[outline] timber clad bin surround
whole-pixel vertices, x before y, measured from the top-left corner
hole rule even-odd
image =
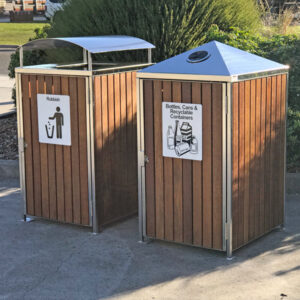
[[[235,250],[284,223],[285,173],[285,145],[287,86],[287,67],[217,42],[212,42],[137,72],[139,90],[138,97],[138,156],[140,219],[140,239],[151,238],[170,241],[219,250],[226,251],[228,256]],[[166,157],[162,155],[162,102],[168,102],[202,104],[202,161]],[[189,61],[200,55],[199,63]],[[204,50],[207,57],[201,61]]]
[[[37,40],[24,45],[20,49],[20,65],[23,65],[23,50],[44,49],[77,45],[83,49],[83,63],[64,65],[42,65],[16,68],[18,126],[21,187],[24,199],[24,221],[28,215],[56,221],[94,227],[93,232],[98,232],[106,225],[137,213],[138,209],[137,145],[136,96],[136,70],[144,66],[151,65],[151,49],[153,45],[137,38],[121,36],[65,38]],[[138,50],[136,49],[148,49],[148,63],[139,64],[93,63],[91,54],[111,51]],[[54,110],[41,109],[39,105],[44,102],[54,104]],[[47,136],[46,142],[41,142],[40,128]],[[70,99],[70,118],[65,103]],[[65,141],[68,137],[67,131],[70,126],[70,142]],[[56,118],[56,125],[49,125],[53,118]],[[40,125],[41,112],[45,116]],[[56,126],[56,136],[52,134]],[[53,142],[65,144],[59,146]],[[70,119],[70,124],[65,124]],[[57,95],[52,97],[47,95]]]

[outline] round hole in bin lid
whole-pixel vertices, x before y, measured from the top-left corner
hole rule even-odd
[[[206,51],[197,51],[192,53],[188,56],[187,61],[187,62],[192,63],[197,63],[207,60],[211,55]]]

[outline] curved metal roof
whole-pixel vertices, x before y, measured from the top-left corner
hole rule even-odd
[[[288,69],[289,67],[253,54],[247,52],[227,45],[216,41],[212,41],[197,48],[193,49],[144,69],[139,71],[141,73],[153,73],[176,74],[204,75],[211,76],[231,76],[242,75],[267,71]],[[190,60],[191,54],[198,54],[194,52],[208,52],[205,58],[194,62]]]
[[[155,48],[156,47],[152,44],[139,38],[128,36],[91,36],[89,37],[73,37],[51,38],[35,40],[29,42],[21,46],[24,50],[45,49],[54,48],[65,47],[71,44],[78,46],[92,53],[101,53],[119,51],[134,50]]]

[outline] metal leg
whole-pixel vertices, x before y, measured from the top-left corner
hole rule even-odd
[[[227,253],[227,258],[225,258],[229,261],[233,260],[234,257],[232,255],[232,249],[231,245],[230,240],[225,241],[227,242],[227,251],[226,255]]]

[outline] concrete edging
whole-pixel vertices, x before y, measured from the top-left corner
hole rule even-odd
[[[19,161],[17,160],[0,160],[0,179],[18,179],[19,177]],[[300,194],[300,173],[287,173],[286,176],[286,190],[287,194]]]

